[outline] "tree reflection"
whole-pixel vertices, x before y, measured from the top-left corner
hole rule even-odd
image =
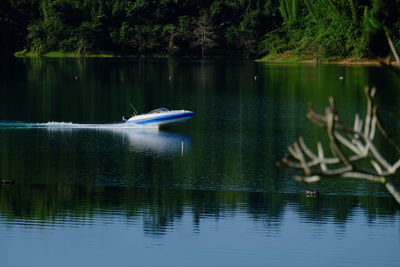
[[[141,188],[119,187],[99,187],[34,185],[26,186],[2,186],[0,192],[0,213],[3,221],[13,224],[17,224],[32,220],[47,222],[58,220],[66,223],[79,222],[84,224],[91,223],[94,216],[97,224],[109,219],[103,214],[118,214],[125,217],[127,221],[142,220],[145,235],[156,236],[163,235],[170,229],[174,228],[175,223],[180,222],[184,214],[190,214],[193,218],[193,230],[198,231],[203,220],[211,218],[215,220],[240,214],[244,214],[251,220],[255,222],[262,222],[265,228],[273,227],[279,233],[280,225],[284,222],[285,212],[293,208],[300,217],[311,223],[323,223],[333,220],[339,224],[346,224],[351,218],[353,213],[359,210],[366,214],[371,223],[377,218],[382,217],[394,218],[400,214],[400,210],[397,206],[395,200],[388,197],[324,196],[317,199],[306,198],[303,194],[258,193],[252,192],[180,190],[161,190]]]

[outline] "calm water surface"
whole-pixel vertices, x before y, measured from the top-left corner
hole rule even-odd
[[[302,134],[310,144],[322,138],[324,133],[306,120],[307,103],[322,111],[329,96],[335,96],[340,114],[346,122],[352,123],[350,115],[357,111],[364,112],[363,86],[378,86],[377,98],[393,132],[400,128],[391,118],[395,117],[400,96],[399,79],[381,68],[360,66],[300,65],[272,65],[242,61],[191,61],[99,59],[15,59],[3,61],[0,67],[0,178],[16,180],[15,186],[0,186],[0,248],[1,266],[223,266],[318,266],[400,266],[400,208],[381,185],[368,182],[336,179],[307,185],[289,179],[297,172],[277,169],[274,164],[283,156],[287,146]],[[133,103],[141,113],[158,107],[193,110],[197,114],[183,125],[165,130],[125,129],[118,126],[121,116],[132,113],[129,103]],[[320,199],[306,198],[303,191],[312,189],[321,192]]]

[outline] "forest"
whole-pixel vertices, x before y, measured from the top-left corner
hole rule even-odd
[[[365,58],[373,56],[385,57],[389,55],[388,37],[392,40],[395,47],[400,48],[400,0],[213,0],[1,0],[0,5],[0,54],[9,55],[18,51],[40,56],[50,52],[62,52],[80,55],[100,54],[142,56],[191,56],[260,58],[266,55],[290,54],[325,60],[334,60],[344,58]]]

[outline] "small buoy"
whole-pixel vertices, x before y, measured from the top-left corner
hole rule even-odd
[[[254,76],[254,80],[258,80],[259,78],[259,76]]]
[[[345,78],[343,76],[339,76],[339,79],[342,80]]]
[[[75,76],[75,80],[79,79],[78,78],[78,76]]]
[[[1,184],[6,185],[14,185],[15,183],[15,181],[13,180],[1,180]]]
[[[308,191],[308,189],[305,193],[306,197],[317,197],[319,196],[319,192],[317,191]]]
[[[173,80],[173,76],[169,76],[169,80]]]

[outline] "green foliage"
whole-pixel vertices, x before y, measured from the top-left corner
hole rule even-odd
[[[163,0],[157,1],[143,0],[4,0],[0,2],[0,53],[13,52],[24,49],[41,54],[51,51],[58,51],[86,55],[94,52],[103,51],[115,54],[137,54],[208,55],[238,55],[250,57],[287,52],[325,58],[336,57],[362,57],[366,55],[365,51],[369,50],[379,55],[389,54],[384,34],[390,30],[394,45],[399,48],[400,42],[400,0],[381,1],[377,0],[204,0]],[[206,22],[201,25],[203,18],[207,18]]]
[[[284,28],[279,28],[266,34],[266,35],[263,41],[261,41],[259,45],[259,49],[260,49],[262,54],[268,54],[272,55],[279,54],[292,49],[295,47],[289,43],[289,39],[287,35],[287,30],[283,27]]]
[[[28,27],[28,38],[31,44],[33,52],[38,52],[39,54],[54,50],[60,49],[59,42],[65,40],[66,29],[64,27],[60,22],[52,20],[46,20],[39,22]]]
[[[294,54],[300,54],[318,58],[330,59],[330,58],[359,57],[367,56],[366,50],[377,54],[382,55],[388,54],[388,50],[385,43],[386,40],[377,34],[377,29],[382,29],[385,33],[390,28],[395,28],[399,20],[398,16],[400,9],[400,2],[396,0],[381,1],[341,0],[334,1],[330,0],[306,0],[302,1],[292,0],[280,0],[280,5],[279,10],[281,14],[283,21],[282,25],[276,30],[268,32],[260,44],[260,50],[266,54],[283,53],[281,52],[289,51]],[[391,25],[387,27],[388,21]]]
[[[281,0],[280,3],[279,11],[280,11],[282,16],[285,23],[290,25],[291,24],[295,23],[297,20],[299,9],[299,0]]]
[[[364,13],[364,17],[369,23],[372,27],[378,30],[382,30],[386,32],[388,32],[389,31],[386,26],[383,25],[379,20],[375,18],[372,12],[372,10],[367,7],[365,7]]]

